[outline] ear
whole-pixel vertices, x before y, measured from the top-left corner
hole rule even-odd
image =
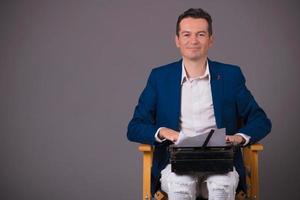
[[[209,47],[211,47],[212,46],[214,42],[214,38],[212,34],[210,37]]]
[[[178,49],[180,47],[179,43],[179,39],[177,35],[175,34],[174,40],[175,38],[175,43]]]

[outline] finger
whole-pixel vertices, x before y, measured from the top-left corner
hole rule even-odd
[[[168,140],[174,143],[176,142],[176,139],[171,137],[169,138],[168,139]]]
[[[234,136],[227,136],[226,138],[226,142],[229,143],[234,143],[236,141]]]

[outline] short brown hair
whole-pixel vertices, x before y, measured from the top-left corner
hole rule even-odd
[[[185,18],[191,17],[192,18],[201,18],[206,20],[208,24],[208,31],[210,36],[211,36],[213,32],[212,29],[212,19],[209,13],[200,8],[191,8],[187,10],[179,16],[177,21],[176,28],[176,35],[179,36],[180,26],[180,22]]]

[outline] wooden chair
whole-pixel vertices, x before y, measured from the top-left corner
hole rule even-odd
[[[258,165],[258,152],[263,150],[263,145],[259,144],[254,144],[243,148],[244,161],[246,173],[247,192],[246,196],[241,195],[237,195],[235,199],[245,199],[258,200],[259,198],[259,188]],[[151,200],[151,170],[153,154],[154,147],[151,146],[146,144],[140,144],[138,148],[143,154],[143,200]]]

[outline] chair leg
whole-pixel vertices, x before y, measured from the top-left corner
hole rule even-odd
[[[252,162],[251,171],[251,181],[252,185],[251,194],[250,196],[254,199],[259,199],[259,185],[258,168],[258,153],[257,151],[253,151],[252,153],[252,157],[251,162]]]
[[[252,145],[244,148],[244,160],[246,169],[247,183],[247,195],[249,199],[258,200],[259,198],[259,186],[258,167],[258,153],[263,150],[263,146],[260,144],[254,144]]]
[[[152,199],[151,192],[151,172],[153,153],[153,149],[150,145],[142,144],[139,147],[139,152],[140,150],[143,154],[143,191],[143,195],[142,199],[145,200],[150,200]]]
[[[151,200],[151,172],[152,158],[152,154],[149,152],[144,152],[143,161],[143,195],[143,200]]]

